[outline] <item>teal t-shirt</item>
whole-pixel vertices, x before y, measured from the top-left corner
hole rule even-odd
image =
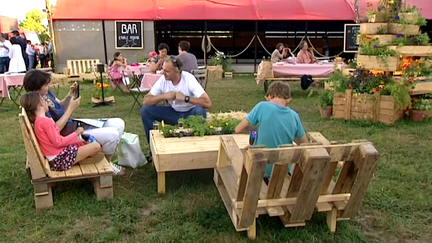
[[[297,113],[288,107],[281,106],[271,102],[263,101],[256,105],[247,116],[246,118],[251,125],[255,126],[259,124],[255,140],[254,145],[263,145],[267,148],[276,148],[281,145],[292,144],[295,138],[301,138],[305,133],[303,126]],[[271,176],[272,165],[268,165],[266,169],[265,176],[267,178]]]

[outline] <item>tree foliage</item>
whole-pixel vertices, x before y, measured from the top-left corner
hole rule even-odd
[[[47,27],[42,24],[42,21],[46,18],[46,14],[41,11],[37,9],[32,9],[27,12],[25,20],[24,20],[19,23],[20,29],[29,31],[33,31],[37,33],[38,34],[41,41],[41,42],[45,42],[49,40],[49,36]]]

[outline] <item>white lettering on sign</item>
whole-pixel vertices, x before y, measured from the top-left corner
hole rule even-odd
[[[124,34],[138,34],[137,25],[135,24],[121,24],[121,33]]]

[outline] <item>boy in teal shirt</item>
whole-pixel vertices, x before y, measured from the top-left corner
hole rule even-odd
[[[292,99],[289,85],[279,82],[272,85],[265,96],[266,100],[261,102],[256,105],[242,122],[236,127],[235,132],[240,133],[251,125],[252,126],[259,125],[256,138],[255,137],[254,145],[263,145],[267,148],[276,148],[281,145],[292,144],[294,140],[295,144],[308,143],[303,126],[297,113],[288,107],[288,105]],[[270,177],[273,165],[267,165],[265,175],[266,178]]]

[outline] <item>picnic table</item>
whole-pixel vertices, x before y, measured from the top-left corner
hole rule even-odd
[[[21,73],[17,74],[0,74],[0,96],[1,100],[0,105],[1,107],[1,105],[5,99],[11,99],[15,105],[19,106],[17,102],[22,90],[25,73]],[[11,87],[16,93],[16,94],[12,96],[10,95],[10,91]]]
[[[221,135],[215,135],[199,137],[165,138],[159,130],[150,130],[150,147],[155,168],[157,172],[158,184],[158,193],[162,194],[165,193],[165,173],[171,171],[178,171],[215,168],[218,156]],[[249,143],[249,134],[233,134],[231,135],[241,150],[245,150]]]

